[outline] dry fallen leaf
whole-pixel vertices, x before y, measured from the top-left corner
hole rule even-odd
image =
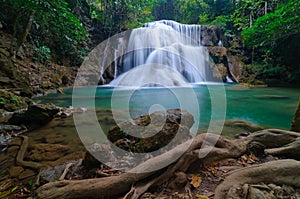
[[[202,178],[198,175],[193,175],[192,177],[191,184],[196,188],[200,187],[200,186],[202,182]]]
[[[207,168],[208,172],[209,170],[215,177],[217,174],[215,168],[211,167]]]
[[[220,164],[217,162],[213,162],[207,165],[205,166],[208,167],[216,167]]]
[[[203,195],[198,194],[194,195],[199,199],[210,199],[208,197]]]

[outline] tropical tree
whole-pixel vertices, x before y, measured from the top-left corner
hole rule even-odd
[[[68,6],[68,3],[64,0],[25,0],[27,1],[19,0],[0,0],[2,11],[0,16],[0,20],[6,24],[6,30],[12,33],[14,37],[17,41],[12,40],[12,43],[10,51],[10,57],[14,56],[20,47],[26,40],[29,36],[32,43],[36,45],[38,48],[47,49],[51,49],[52,52],[66,57],[70,56],[76,59],[72,60],[78,61],[80,58],[80,53],[84,48],[84,42],[87,37],[87,32],[78,18],[73,14]]]
[[[275,11],[258,18],[254,23],[252,27],[249,27],[243,30],[242,35],[245,43],[247,47],[255,49],[257,55],[255,60],[268,64],[262,70],[263,74],[270,75],[270,73],[277,74],[278,76],[290,74],[289,79],[294,80],[300,73],[300,65],[297,57],[300,53],[299,45],[300,41],[300,2],[296,0],[288,0],[287,2],[279,5]]]

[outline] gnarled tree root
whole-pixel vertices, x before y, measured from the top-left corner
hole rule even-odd
[[[211,142],[217,141],[216,147],[212,147],[212,151],[206,156],[206,162],[214,161],[217,159],[222,159],[232,157],[238,157],[246,150],[244,145],[236,145],[234,141],[226,139],[214,134],[200,134],[192,142],[191,140],[179,145],[171,150],[159,156],[153,158],[139,165],[131,170],[132,173],[126,173],[116,176],[94,179],[54,182],[46,184],[37,190],[37,198],[49,199],[56,198],[84,198],[88,197],[91,198],[108,197],[126,193],[131,189],[130,198],[137,198],[146,191],[151,186],[160,184],[164,182],[174,175],[175,171],[186,171],[193,162],[199,159],[199,150],[204,140],[207,144]],[[151,168],[156,168],[158,164],[163,165],[168,165],[169,162],[174,162],[177,158],[179,154],[183,154],[177,161],[166,168],[160,170],[147,173],[143,173],[142,171],[147,171],[154,170]],[[165,170],[161,175],[154,178],[148,182],[141,184],[137,184],[132,189],[132,185],[154,174],[158,173],[164,169]],[[190,145],[190,147],[185,153],[186,145]],[[225,150],[217,147],[223,147],[226,146]]]
[[[148,160],[134,168],[130,172],[115,176],[94,179],[78,180],[74,180],[48,183],[36,190],[37,198],[47,199],[58,198],[94,198],[109,197],[124,194],[129,191],[125,198],[135,199],[138,198],[152,186],[161,184],[172,178],[175,172],[188,170],[189,166],[196,161],[200,160],[203,164],[207,164],[216,161],[228,158],[237,158],[246,153],[249,143],[254,142],[258,142],[265,146],[267,150],[271,148],[285,147],[290,143],[295,142],[298,137],[298,133],[284,131],[271,129],[258,132],[251,135],[245,138],[235,140],[227,139],[218,135],[209,133],[197,135],[193,141],[190,140],[177,146],[171,150],[163,154]],[[283,180],[283,175],[279,174],[281,172],[285,173],[285,176],[295,176],[294,170],[297,164],[299,169],[299,163],[293,160],[286,162],[281,162],[275,169],[278,175],[277,182],[289,182],[290,180]],[[264,178],[259,178],[266,166],[255,166],[247,172],[245,168],[246,175],[263,180],[268,178],[266,174]],[[225,193],[227,189],[224,185],[220,186],[218,196]],[[152,168],[156,168],[157,164],[166,165],[165,167],[154,172]],[[233,173],[233,176],[245,175]],[[186,151],[186,145],[191,146]],[[179,159],[177,154],[183,154]],[[283,166],[288,162],[291,165]],[[270,175],[274,180],[274,174]],[[147,173],[141,171],[152,171]],[[273,172],[271,170],[267,172]]]
[[[291,186],[300,187],[300,161],[289,159],[284,160],[279,160],[273,161],[258,165],[252,166],[246,168],[240,169],[234,172],[230,175],[226,177],[224,181],[216,188],[215,193],[215,199],[222,199],[227,198],[227,194],[230,189],[234,186],[240,186],[244,184],[254,184],[262,182],[266,183],[283,184],[289,185]]]
[[[17,155],[16,160],[17,165],[24,167],[30,168],[36,170],[38,170],[46,166],[44,165],[36,162],[28,161],[24,161],[24,157],[26,153],[29,143],[29,138],[26,136],[21,136],[23,139],[22,145],[20,147],[19,151]]]

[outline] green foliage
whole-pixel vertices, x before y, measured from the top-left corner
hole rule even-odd
[[[84,42],[87,38],[87,33],[85,29],[82,25],[79,19],[73,14],[71,12],[66,1],[53,1],[47,0],[45,6],[48,8],[38,14],[38,19],[35,24],[37,34],[35,40],[41,40],[43,45],[49,46],[51,50],[58,53],[58,55],[63,55],[57,58],[65,57],[69,57],[73,60],[73,64],[77,64],[81,62],[82,58],[81,52],[84,51],[85,42]],[[45,31],[51,34],[43,34]]]
[[[35,183],[35,181],[33,180],[31,180],[26,183],[30,186],[33,186]]]
[[[180,20],[179,21],[183,23],[189,23],[187,24],[194,23],[198,23],[200,19],[199,16],[201,17],[201,20],[205,19],[205,23],[207,19],[207,15],[209,11],[209,6],[205,0],[178,0],[177,6],[178,8],[179,18]]]
[[[216,13],[214,14],[217,16],[225,15],[228,15],[233,12],[235,7],[234,2],[235,2],[237,1],[227,0],[216,0],[217,1],[214,1],[215,5],[211,7],[211,11]]]
[[[9,99],[10,103],[17,105],[18,105],[22,102],[18,99],[19,98],[13,97],[11,99],[10,97],[10,101]]]
[[[3,106],[5,103],[5,99],[2,97],[0,97],[0,106]]]
[[[25,0],[27,1],[19,0],[0,0],[0,4],[3,12],[0,16],[0,20],[4,21],[10,31],[15,34],[17,38],[22,36],[28,23],[29,16],[35,14],[32,23],[32,27],[30,31],[30,36],[33,43],[43,52],[43,46],[47,46],[55,53],[59,56],[69,57],[73,60],[78,60],[78,53],[84,46],[84,41],[87,37],[87,33],[80,21],[71,11],[68,6],[68,3],[64,0]]]
[[[45,46],[40,46],[39,48],[35,49],[34,58],[34,60],[40,62],[40,63],[44,63],[48,61],[50,61],[51,57],[51,51],[49,47]]]
[[[14,95],[13,93],[2,90],[0,90],[0,108],[4,109],[8,111],[14,111],[18,109],[25,108],[27,106],[26,104],[21,97]]]
[[[148,22],[153,20],[152,9],[160,2],[162,2],[166,0],[117,0],[113,1],[103,0],[87,0],[91,8],[91,13],[92,17],[98,21],[102,26],[106,35],[109,36],[121,31],[123,29],[140,27],[143,23]]]
[[[273,45],[276,41],[285,39],[293,35],[300,33],[300,1],[290,0],[287,3],[282,5],[277,9],[273,12],[263,16],[257,19],[253,26],[245,29],[242,33],[246,45],[251,46],[260,46]]]
[[[272,66],[274,67],[269,67],[261,68],[264,70],[262,71],[264,76],[268,77],[276,75],[280,73],[281,72],[283,72],[284,68],[283,66]]]
[[[297,57],[299,56],[300,52],[299,46],[300,38],[300,1],[288,0],[286,3],[279,5],[275,11],[260,17],[256,20],[252,27],[249,27],[243,30],[242,34],[246,47],[254,49],[254,60],[265,64],[262,68],[262,74],[266,77],[271,77],[276,76],[283,79],[288,77],[289,81],[295,81],[299,75],[299,69],[300,65]]]
[[[152,14],[154,18],[154,20],[161,20],[165,19],[170,20],[176,20],[178,13],[176,9],[176,2],[173,0],[160,0],[162,1],[158,1],[154,7],[152,9]]]
[[[224,15],[219,15],[221,16],[217,16],[212,22],[209,23],[212,25],[217,25],[222,27],[226,27],[227,23],[231,22],[230,21],[229,17]]]
[[[235,8],[231,15],[230,16],[233,23],[237,30],[241,31],[251,26],[254,21],[258,18],[266,14],[266,10],[268,14],[268,12],[272,11],[276,8],[277,4],[281,2],[283,0],[238,0],[240,1],[235,1]],[[251,21],[252,18],[252,23]]]

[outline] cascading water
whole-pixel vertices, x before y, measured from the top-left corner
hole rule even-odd
[[[125,53],[123,52],[126,47],[126,46],[125,42],[123,38],[119,38],[118,40],[118,44],[117,49],[114,50],[114,55],[115,59],[114,66],[114,79],[118,78],[117,77],[118,67],[118,60],[115,58],[119,57],[117,56],[121,54],[121,55]]]
[[[192,25],[180,24],[176,22],[168,20],[163,20],[144,24],[144,27],[133,30],[130,36],[126,49],[126,54],[122,59],[122,63],[119,71],[115,62],[114,80],[110,84],[114,86],[137,86],[135,85],[155,86],[159,84],[166,86],[184,86],[186,82],[193,83],[214,81],[210,64],[209,56],[207,50],[201,44],[201,25]],[[119,52],[115,51],[117,55]]]
[[[190,44],[196,44],[200,45],[201,39],[201,26],[199,25],[193,25],[181,24],[171,20],[163,20],[159,21],[156,21],[144,24],[144,27],[155,28],[165,28],[167,29],[174,30],[187,36],[187,39],[190,40]]]

